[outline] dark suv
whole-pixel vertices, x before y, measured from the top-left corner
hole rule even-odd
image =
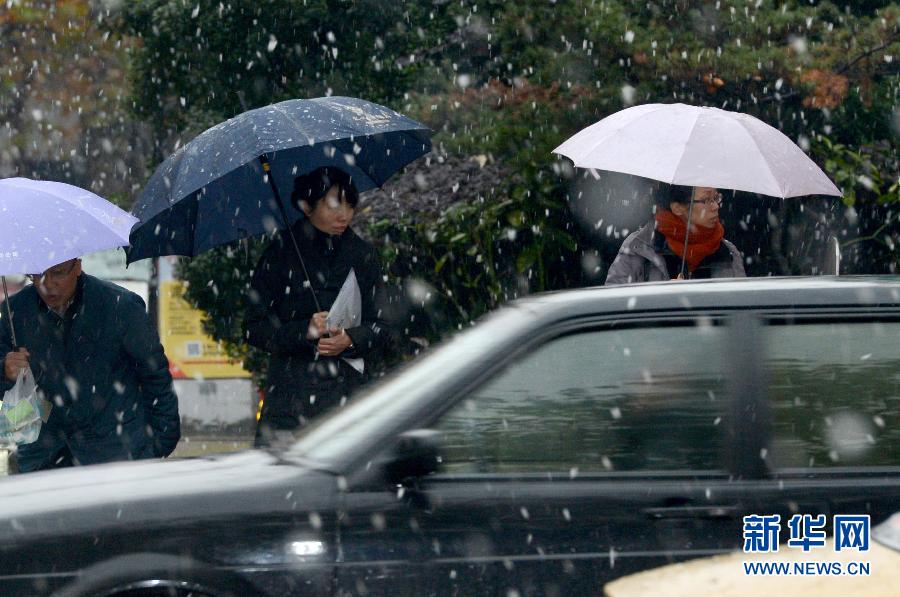
[[[900,277],[856,278],[757,279],[649,284],[557,292],[519,301],[499,311],[307,430],[287,449],[185,461],[108,465],[10,478],[0,484],[0,593],[40,593],[62,588],[78,595],[171,589],[203,594],[390,593],[596,594],[609,579],[669,562],[741,548],[744,515],[765,514],[869,514],[875,525],[900,507]]]

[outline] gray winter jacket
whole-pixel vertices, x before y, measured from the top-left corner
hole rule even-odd
[[[607,285],[652,281],[668,281],[674,277],[668,272],[665,260],[653,247],[654,222],[652,221],[627,237],[623,243],[616,258],[610,267],[606,281]],[[713,263],[711,277],[716,278],[746,277],[742,257],[739,251],[730,241],[723,239],[722,243],[728,250],[732,257],[731,262]]]

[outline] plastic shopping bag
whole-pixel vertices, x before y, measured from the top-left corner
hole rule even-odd
[[[33,375],[29,367],[20,371],[15,385],[4,394],[2,404],[0,404],[0,443],[28,444],[37,440],[42,424],[48,420],[52,406],[48,401],[38,394]]]
[[[361,321],[362,303],[361,295],[354,269],[351,269],[341,288],[340,292],[329,310],[325,325],[330,329],[342,329],[351,328],[359,325]],[[354,359],[343,357],[343,360],[349,364],[361,374],[364,370],[364,359],[360,358]]]

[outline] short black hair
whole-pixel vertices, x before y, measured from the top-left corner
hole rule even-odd
[[[694,187],[692,186],[675,185],[661,184],[655,194],[655,203],[658,208],[669,209],[672,202],[678,203],[687,204],[692,200]]]
[[[301,201],[306,201],[310,209],[314,209],[320,200],[324,198],[330,188],[335,185],[339,186],[342,196],[350,206],[355,208],[359,200],[358,191],[349,174],[335,167],[321,167],[311,172],[294,178],[294,186],[291,195],[291,202],[299,210]]]

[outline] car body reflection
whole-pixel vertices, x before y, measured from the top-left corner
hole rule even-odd
[[[897,509],[900,486],[900,278],[761,279],[650,284],[551,293],[512,303],[311,427],[285,448],[173,462],[119,464],[34,474],[0,481],[0,593],[111,594],[145,580],[184,583],[208,595],[317,593],[595,593],[614,578],[681,560],[726,553],[741,546],[742,517],[751,514],[869,514],[877,524]]]

